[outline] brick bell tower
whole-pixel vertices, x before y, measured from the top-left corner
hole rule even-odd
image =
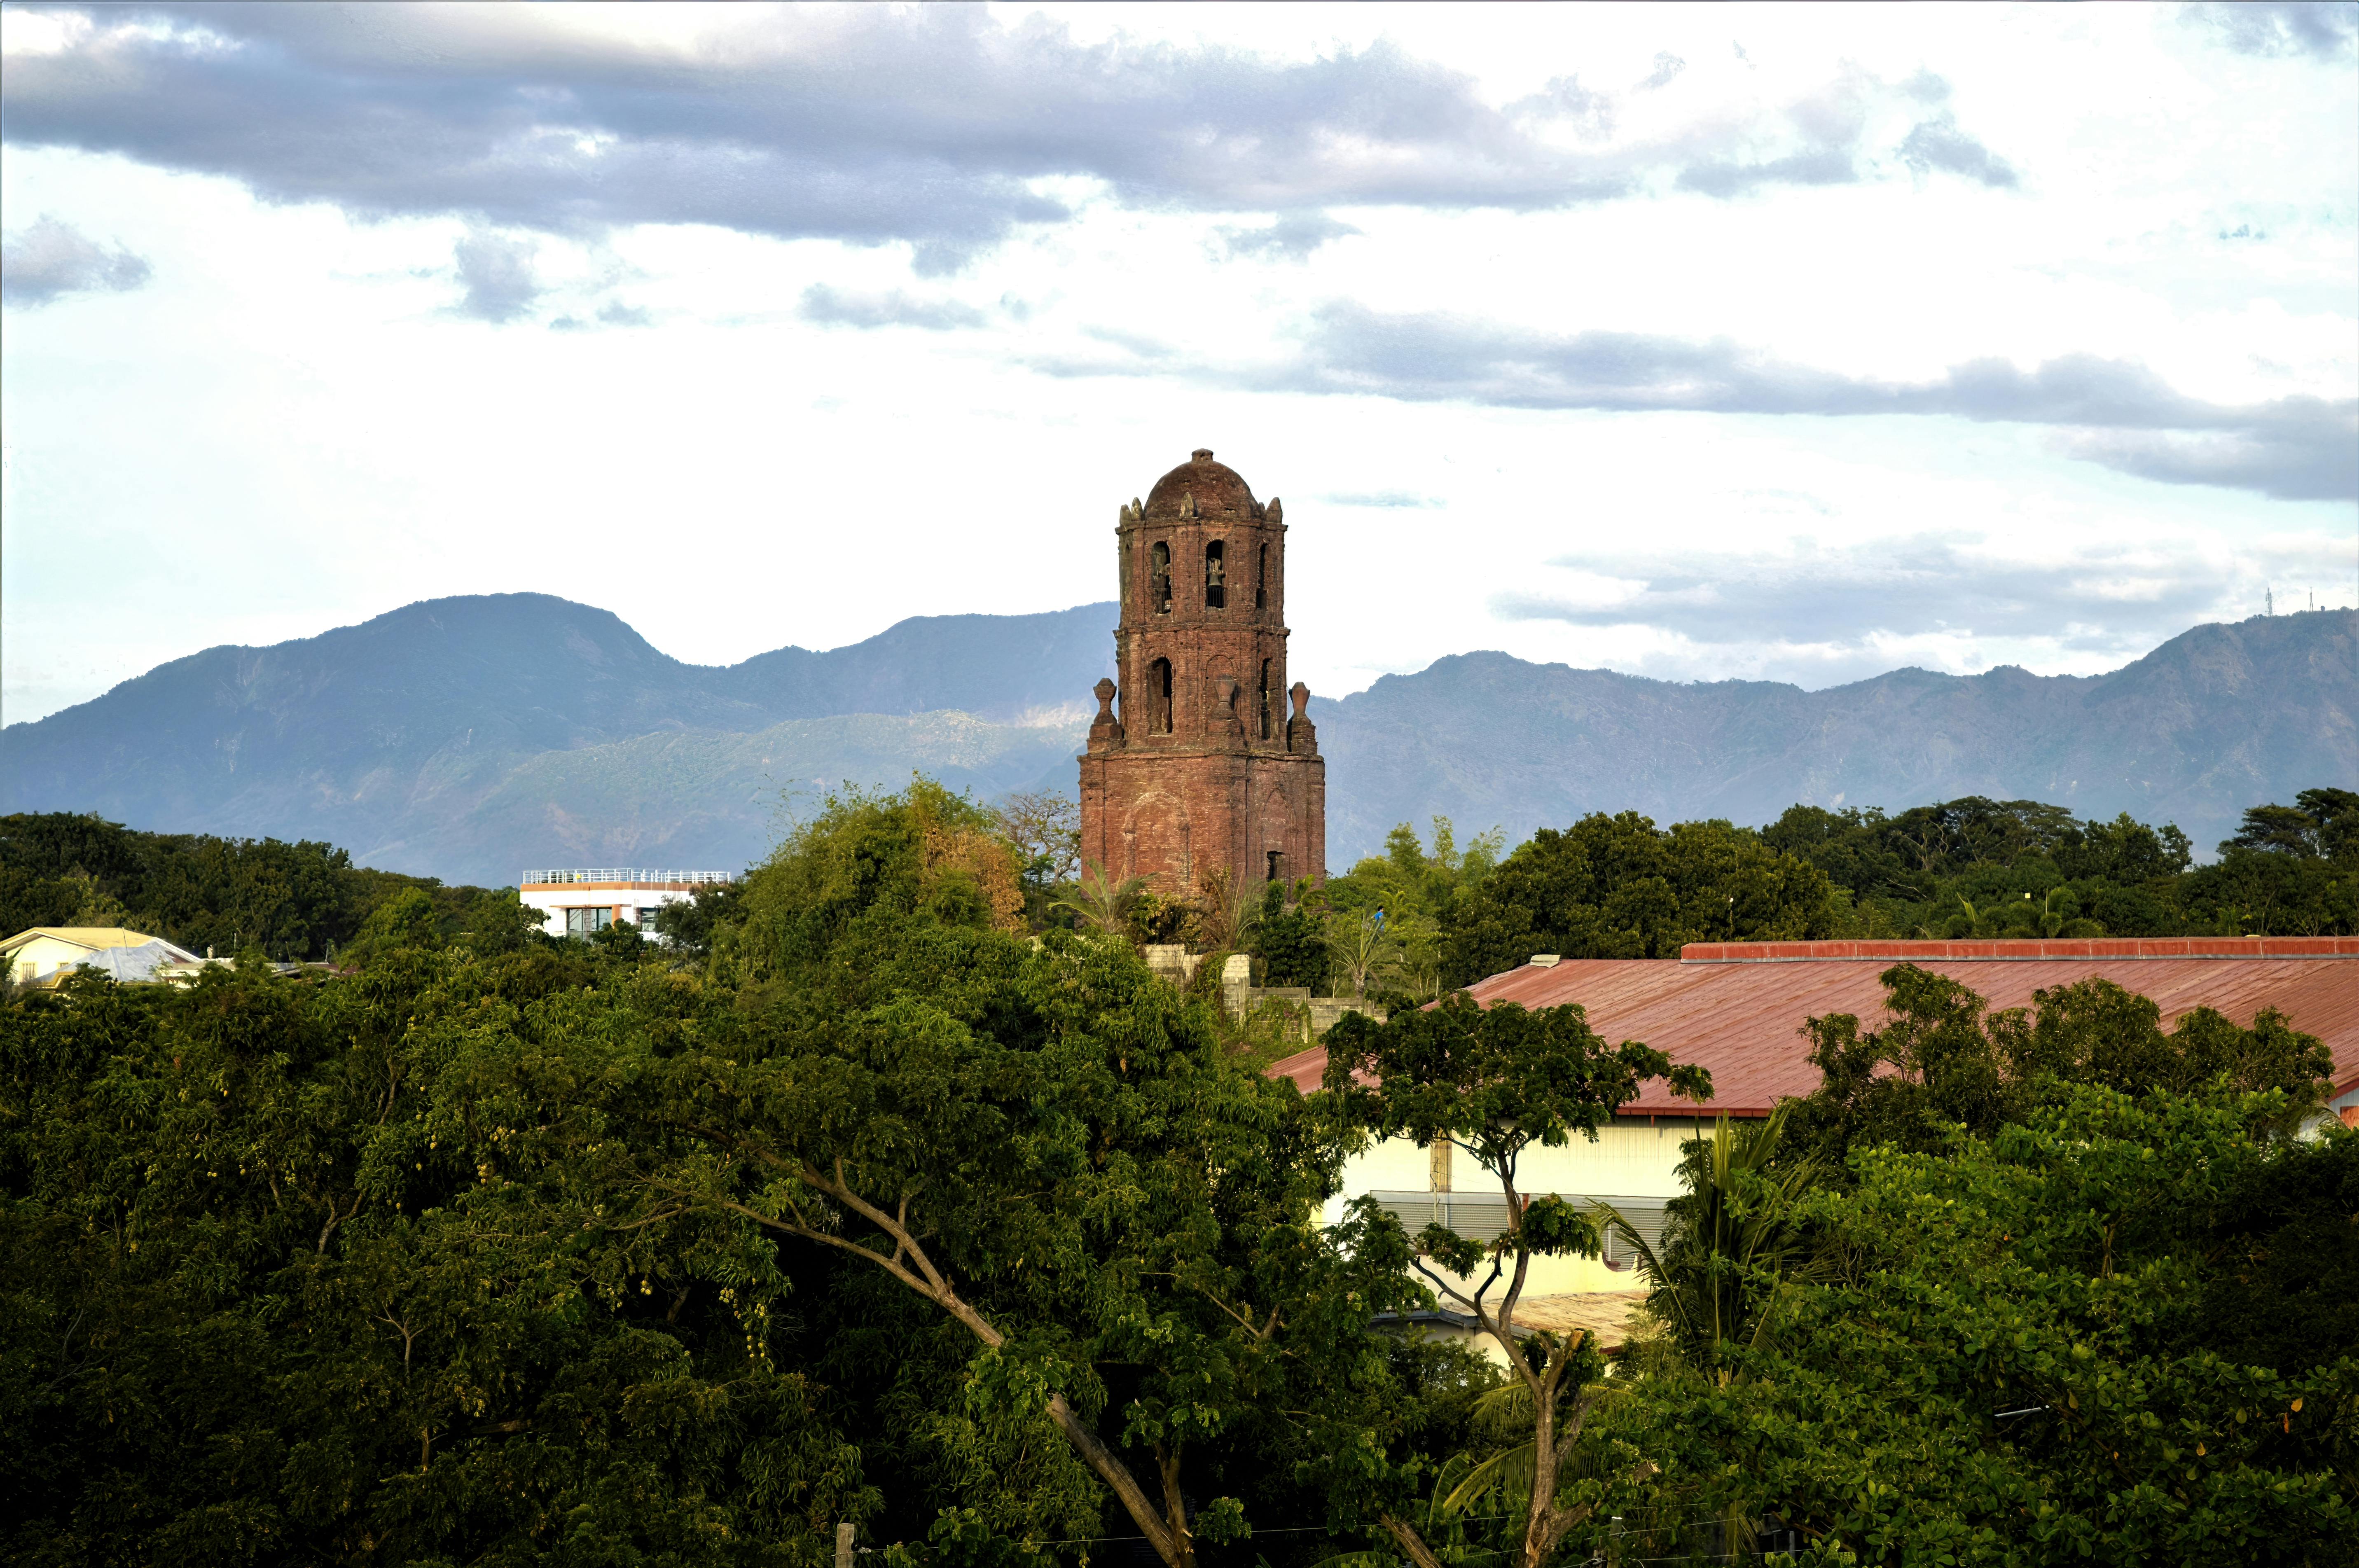
[[[1242,477],[1201,449],[1157,482],[1145,502],[1122,506],[1117,528],[1121,614],[1116,635],[1118,680],[1097,682],[1098,711],[1080,768],[1082,855],[1114,878],[1147,876],[1166,897],[1192,897],[1212,867],[1228,867],[1233,886],[1257,890],[1266,879],[1324,878],[1324,767],[1307,713],[1308,686],[1288,683],[1284,589],[1285,527],[1278,499],[1261,505]]]

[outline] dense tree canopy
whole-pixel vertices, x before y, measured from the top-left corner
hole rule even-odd
[[[466,925],[479,900],[514,898],[472,887],[445,887],[436,880],[355,867],[346,852],[325,844],[136,832],[86,814],[40,813],[0,816],[0,936],[38,925],[122,925],[147,931],[201,953],[210,946],[225,954],[252,946],[280,961],[321,957],[351,941],[374,909],[395,895],[412,888],[427,894],[443,928],[453,932]]]
[[[1593,814],[1563,832],[1544,829],[1506,859],[1462,905],[1444,943],[1444,982],[1459,985],[1517,965],[1537,951],[1571,958],[1675,958],[1682,943],[1723,939],[1805,940],[1835,934],[1840,916],[1832,884],[1824,871],[1765,842],[1761,836],[1723,822],[1686,822],[1661,830],[1636,812]]]
[[[666,917],[667,943],[620,926],[590,942],[548,942],[508,899],[396,882],[342,931],[336,971],[210,970],[190,986],[118,986],[93,975],[0,1000],[1,1553],[27,1563],[822,1564],[840,1520],[912,1567],[1146,1555],[1173,1564],[1560,1563],[1782,1541],[1828,1562],[2348,1561],[2359,1455],[2359,1134],[2288,1135],[2317,1099],[2321,1051],[2282,1018],[2180,1017],[2102,981],[2047,993],[2017,1013],[1905,965],[1886,975],[1893,1021],[1812,1020],[1825,1085],[1762,1134],[1697,1145],[1651,1279],[1666,1330],[1609,1368],[1584,1339],[1518,1334],[1514,1279],[1533,1255],[1593,1248],[1605,1216],[1517,1185],[1522,1151],[1593,1129],[1669,1062],[1642,1042],[1603,1040],[1578,1009],[1478,1009],[1463,997],[1338,1025],[1330,1091],[1309,1100],[1256,1071],[1252,1040],[1208,996],[1151,976],[1119,911],[1089,933],[1045,930],[1038,858],[973,803],[924,785],[835,799],[741,883]],[[1271,953],[1383,909],[1401,954],[1473,908],[1559,938],[1665,944],[1690,921],[1843,918],[1834,873],[1726,826],[1593,818],[1522,859],[1399,833],[1378,867],[1178,917]],[[1513,1218],[1495,1242],[1330,1204],[1356,1139],[1451,1140],[1497,1183]],[[1504,1369],[1408,1330],[1432,1286],[1519,1350]],[[2304,797],[2309,829],[2263,818],[2243,855],[2334,867],[2335,811]],[[43,863],[146,897],[87,819],[62,819]]]
[[[1805,1025],[1822,1086],[1795,1106],[1791,1138],[1838,1171],[1848,1149],[1886,1142],[1914,1150],[1942,1147],[1958,1127],[1984,1138],[2029,1114],[2062,1083],[2099,1085],[2125,1093],[2197,1092],[2215,1083],[2232,1091],[2277,1091],[2282,1097],[2277,1129],[2289,1132],[2315,1110],[2330,1086],[2331,1053],[2267,1007],[2245,1029],[2209,1007],[2191,1008],[2166,1031],[2158,1004],[2101,976],[2036,993],[2034,1007],[1987,1011],[1982,998],[1957,979],[1901,964],[1884,973],[1888,1021],[1881,1029],[1864,1029],[1851,1014],[1810,1018]]]
[[[276,979],[261,965],[208,972],[194,986],[120,988],[90,975],[0,1009],[0,1171],[6,1181],[5,1402],[12,1561],[820,1561],[839,1519],[914,1541],[944,1508],[997,1539],[1144,1536],[1174,1564],[1261,1517],[1319,1515],[1348,1478],[1297,1466],[1415,1424],[1394,1369],[1432,1356],[1367,1334],[1370,1313],[1416,1299],[1397,1249],[1318,1223],[1341,1153],[1293,1090],[1229,1061],[1212,1011],[1154,981],[1122,942],[1015,935],[1014,863],[974,807],[922,785],[899,797],[840,799],[746,881],[735,925],[711,933],[701,959],[639,941],[478,946],[446,936],[422,890],[386,900],[353,937],[355,976]]]
[[[1878,810],[1793,807],[1761,833],[1762,840],[1824,869],[1848,900],[1843,934],[1897,937],[2348,933],[2359,931],[2359,795],[2337,789],[2302,790],[2294,808],[2265,804],[2248,810],[2241,832],[2221,844],[2212,865],[2193,866],[2193,847],[2174,825],[2154,828],[2123,814],[2110,822],[2075,819],[2066,809],[2027,800],[1996,801],[1976,797],[1918,807],[1889,816]]]
[[[1599,1411],[1597,1443],[1653,1454],[1663,1470],[1651,1487],[1609,1492],[1648,1554],[1776,1543],[1821,1561],[1887,1563],[2344,1563],[2359,1553],[2352,1478],[2359,1463],[2359,1358],[2350,1287],[2359,1267],[2359,1139],[2343,1132],[2314,1144],[2256,1137],[2283,1108],[2278,1094],[2135,1095],[2079,1084],[1994,1135],[1915,1154],[1872,1143],[1851,1151],[1849,1182],[1818,1189],[1791,1206],[1788,1218],[1816,1239],[1810,1266],[1757,1272],[1759,1332],[1719,1345],[1708,1368],[1661,1352]]]

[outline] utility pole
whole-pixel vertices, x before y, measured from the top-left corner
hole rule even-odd
[[[840,1522],[836,1528],[834,1559],[834,1568],[853,1568],[855,1525],[850,1522]]]

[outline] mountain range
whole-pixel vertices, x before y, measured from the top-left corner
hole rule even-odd
[[[522,593],[425,601],[352,626],[265,648],[218,647],[161,666],[86,703],[0,732],[0,811],[91,811],[142,829],[332,840],[365,865],[499,886],[527,865],[655,865],[734,869],[759,857],[789,822],[838,782],[893,787],[919,769],[984,799],[1032,787],[1071,791],[1097,679],[1111,672],[1113,603],[1039,615],[912,617],[865,641],[824,652],[788,647],[725,668],[690,665],[665,656],[608,611]],[[2203,847],[2233,830],[2244,806],[2359,778],[2359,615],[2336,609],[2195,627],[2121,670],[2093,677],[2038,677],[2011,667],[1964,678],[1908,669],[1817,692],[1772,682],[1679,683],[1469,652],[1311,709],[1328,760],[1329,864],[1341,869],[1397,823],[1449,815],[1463,833],[1500,825],[1513,841],[1595,809],[1764,822],[1792,803],[1904,806],[1973,793],[2053,801],[2084,814],[2177,822]]]

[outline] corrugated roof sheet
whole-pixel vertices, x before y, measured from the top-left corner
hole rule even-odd
[[[1678,960],[1563,961],[1547,968],[1529,964],[1469,987],[1479,1002],[1513,1001],[1530,1007],[1579,1003],[1597,1032],[1610,1040],[1636,1040],[1712,1072],[1715,1092],[1704,1113],[1766,1116],[1781,1097],[1811,1094],[1820,1080],[1799,1030],[1808,1017],[1850,1012],[1870,1029],[1887,1023],[1878,975],[1903,960],[1951,975],[1999,1008],[2029,1005],[2034,992],[2102,975],[2158,1002],[2168,1023],[2196,1007],[2211,1007],[2247,1027],[2261,1007],[2274,1006],[2299,1029],[2320,1037],[2333,1053],[2336,1094],[2359,1087],[2359,938],[2098,939],[2082,942],[1695,943]],[[1621,1114],[1695,1116],[1698,1109],[1655,1080]],[[1307,1093],[1318,1088],[1327,1062],[1317,1047],[1273,1064],[1271,1075],[1288,1077]]]

